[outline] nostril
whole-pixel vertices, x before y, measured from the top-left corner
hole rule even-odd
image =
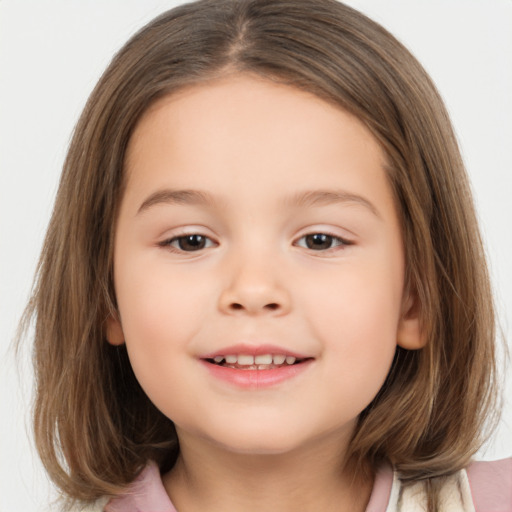
[[[272,311],[279,309],[279,304],[275,303],[269,303],[264,306],[264,309]],[[245,309],[243,305],[239,303],[232,303],[230,306],[232,310],[241,310]]]

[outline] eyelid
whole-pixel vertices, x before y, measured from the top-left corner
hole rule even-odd
[[[205,249],[209,249],[218,245],[217,243],[212,241],[210,237],[205,236],[197,234],[197,235],[202,237],[206,239],[212,243],[203,247],[196,249],[198,250],[193,250],[189,251],[172,246],[173,243],[189,236],[194,236],[192,235],[182,235],[173,237],[165,240],[159,243],[160,246],[166,248],[172,252],[180,254],[190,254],[199,253],[205,250]]]
[[[186,227],[174,229],[169,235],[157,243],[157,246],[167,249],[171,252],[174,252],[180,254],[190,254],[199,253],[205,250],[219,245],[219,243],[215,241],[214,237],[205,233],[206,229],[201,226],[186,226]],[[186,251],[172,246],[171,243],[180,239],[190,236],[194,236],[195,235],[200,236],[208,240],[211,243],[206,247],[194,251]]]
[[[158,242],[157,245],[179,254],[188,254],[199,253],[207,249],[220,245],[213,237],[204,233],[206,230],[201,227],[188,226],[172,233],[164,239]],[[333,232],[333,230],[319,226],[315,228],[309,228],[294,240],[292,245],[304,248],[313,252],[324,253],[333,252],[337,250],[342,250],[347,247],[355,244],[354,240]],[[298,242],[306,237],[319,234],[328,236],[338,242],[332,247],[325,249],[317,249],[317,250],[302,246]],[[200,236],[207,240],[207,246],[200,248],[195,251],[188,251],[174,247],[170,244],[185,237],[195,235]]]
[[[355,245],[355,241],[351,239],[334,232],[327,228],[318,227],[320,228],[307,229],[309,230],[297,237],[293,243],[293,245],[301,247],[313,252],[324,253],[332,252],[338,250],[342,250],[349,246]],[[340,242],[336,245],[327,249],[321,250],[316,250],[306,247],[298,245],[298,241],[312,235],[316,235],[318,234],[326,235]]]

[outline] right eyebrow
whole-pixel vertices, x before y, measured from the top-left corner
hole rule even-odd
[[[203,191],[186,189],[181,190],[163,189],[150,194],[142,203],[137,212],[137,215],[145,211],[158,204],[172,204],[195,205],[206,205],[213,204],[215,201],[211,195]]]

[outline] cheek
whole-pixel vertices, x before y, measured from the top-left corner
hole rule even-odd
[[[158,405],[160,394],[174,392],[180,387],[180,373],[183,362],[181,357],[188,349],[203,322],[201,316],[206,309],[205,303],[209,300],[201,283],[180,274],[173,275],[164,267],[132,264],[124,268],[118,267],[116,292],[125,340],[132,367],[139,382],[151,399]]]
[[[366,406],[374,397],[382,385],[390,368],[396,348],[398,324],[401,306],[401,279],[395,279],[394,267],[388,267],[385,273],[382,268],[369,266],[361,269],[352,268],[327,282],[321,288],[313,287],[308,305],[311,321],[309,326],[315,337],[323,341],[327,361],[325,380],[329,379],[337,388],[354,389],[353,401]]]
[[[202,306],[207,299],[205,292],[205,283],[182,272],[172,272],[165,264],[153,265],[141,265],[136,263],[125,267],[125,272],[122,268],[118,274],[120,286],[116,288],[124,333],[128,344],[142,343],[146,346],[154,344],[167,346],[188,339],[200,319],[200,313],[204,310]]]
[[[318,328],[330,333],[328,338],[349,339],[357,339],[364,344],[371,344],[373,338],[380,339],[391,336],[395,340],[401,307],[403,280],[398,263],[393,265],[367,264],[363,260],[352,264],[348,264],[335,272],[327,271],[324,275],[317,273],[309,283],[301,286],[309,292],[304,297],[307,302],[306,308],[310,311],[309,318],[313,319]]]

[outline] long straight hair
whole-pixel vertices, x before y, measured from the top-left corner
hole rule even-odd
[[[34,360],[37,391],[34,415],[35,442],[49,475],[69,497],[85,500],[120,492],[152,458],[166,471],[173,465],[179,449],[173,423],[152,405],[134,376],[124,347],[112,347],[105,340],[105,320],[117,311],[113,282],[113,236],[124,184],[123,168],[127,145],[139,118],[156,100],[191,85],[235,73],[249,73],[305,90],[355,115],[370,129],[387,156],[387,172],[401,221],[406,258],[406,285],[417,297],[428,345],[418,352],[397,348],[392,368],[382,389],[360,416],[350,447],[350,458],[360,466],[388,461],[399,471],[404,482],[425,479],[433,508],[437,478],[464,468],[482,442],[482,430],[495,408],[495,324],[489,280],[468,181],[447,112],[433,83],[416,59],[385,29],[358,12],[334,0],[205,0],[177,7],[152,21],[132,38],[113,59],[91,95],[74,131],[38,268],[34,292],[24,318],[25,325],[35,318]]]

